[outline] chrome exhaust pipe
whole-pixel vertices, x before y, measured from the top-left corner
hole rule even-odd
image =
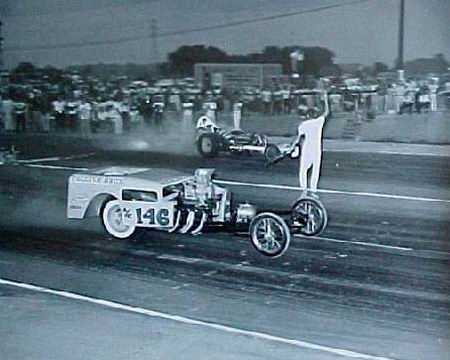
[[[168,230],[168,233],[171,233],[175,231],[179,226],[181,215],[181,211],[178,211],[176,220],[174,226]]]
[[[193,235],[197,235],[201,234],[201,232],[203,228],[207,218],[207,216],[206,212],[202,212],[202,215],[201,220],[199,226],[195,229],[191,231],[192,236]]]
[[[178,232],[184,234],[188,232],[192,227],[194,225],[195,217],[195,212],[189,209],[187,218],[186,223]]]

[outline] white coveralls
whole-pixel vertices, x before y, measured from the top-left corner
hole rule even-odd
[[[308,189],[308,170],[311,168],[312,173],[310,179],[310,185],[309,189],[316,192],[320,174],[322,151],[322,133],[325,120],[325,115],[322,115],[317,118],[308,120],[301,123],[298,128],[298,139],[303,136],[304,138],[301,148],[301,153],[299,163],[299,177],[300,187],[305,190]]]
[[[293,145],[294,146],[298,146],[302,137],[303,137],[303,142],[301,145],[301,151],[299,163],[299,179],[300,187],[305,191],[309,189],[315,192],[317,189],[320,173],[322,153],[322,136],[325,120],[329,113],[328,95],[325,91],[324,98],[325,108],[323,114],[315,118],[306,120],[298,126],[298,131],[297,138]],[[312,173],[310,179],[310,185],[308,188],[308,172],[310,168]]]

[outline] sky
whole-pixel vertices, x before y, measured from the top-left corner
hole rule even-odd
[[[3,22],[4,52],[4,65],[10,69],[25,60],[41,66],[49,65],[60,66],[93,63],[147,63],[165,60],[168,53],[183,45],[202,44],[216,46],[231,54],[244,54],[260,51],[267,45],[287,46],[291,45],[328,47],[336,54],[335,62],[371,64],[378,60],[392,66],[397,55],[397,38],[400,0],[367,0],[344,5],[352,0],[125,0],[0,0],[0,18]],[[442,53],[450,60],[450,0],[405,0],[405,60]],[[190,32],[186,30],[312,9],[337,4],[341,6],[321,11],[276,18],[269,21],[254,22],[237,26],[204,31]],[[152,31],[151,26],[152,18],[156,24],[156,34],[160,35],[178,31],[178,35],[151,38]],[[131,41],[120,41],[125,38],[136,39]]]

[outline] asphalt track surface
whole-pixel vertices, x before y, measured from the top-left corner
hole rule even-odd
[[[173,168],[189,174],[197,167],[215,167],[218,176],[235,195],[237,201],[248,201],[262,208],[286,208],[298,197],[297,162],[288,160],[268,169],[264,168],[260,156],[226,156],[205,160],[196,155],[195,150],[178,143],[171,149],[158,147],[142,149],[119,139],[85,141],[75,138],[29,137],[2,137],[3,144],[15,143],[21,152],[21,165],[0,167],[1,217],[0,278],[110,301],[116,303],[236,329],[248,342],[226,337],[228,333],[199,324],[175,333],[198,334],[198,339],[182,350],[184,358],[222,358],[211,354],[227,353],[223,348],[231,349],[228,358],[313,359],[355,358],[418,359],[447,359],[449,346],[449,310],[450,158],[442,157],[340,152],[324,152],[319,194],[330,216],[328,229],[318,238],[296,238],[285,255],[277,259],[268,259],[256,253],[245,235],[225,233],[209,233],[196,236],[151,232],[134,242],[113,240],[105,234],[97,218],[75,221],[65,219],[66,184],[68,176],[75,171],[113,165],[137,166],[154,169]],[[162,334],[166,342],[153,339],[154,358],[164,358],[172,346]],[[120,324],[132,329],[137,320],[135,316],[125,317],[126,309],[114,309],[121,317]],[[206,337],[215,344],[223,342],[221,347],[212,347],[210,353],[199,351]],[[159,318],[158,328],[164,335],[177,319],[167,319],[162,324]],[[0,294],[17,291],[14,286],[0,283]],[[23,340],[7,354],[23,355],[18,349],[27,347]],[[12,333],[7,325],[0,325],[0,333]],[[49,299],[48,312],[51,317],[53,304]],[[2,295],[0,301],[8,303],[8,295]],[[127,337],[117,334],[126,346]],[[77,306],[65,298],[68,307]],[[41,358],[32,352],[29,358]],[[157,320],[149,317],[154,327]]]

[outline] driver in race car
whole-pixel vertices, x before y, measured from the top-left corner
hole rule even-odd
[[[323,92],[324,110],[322,114],[318,108],[310,109],[306,115],[306,120],[301,123],[298,127],[297,136],[288,151],[293,159],[299,156],[299,180],[300,186],[304,191],[309,190],[316,192],[320,174],[322,151],[322,133],[325,120],[329,113],[328,97],[327,92]],[[310,185],[308,188],[308,172],[311,168]]]
[[[211,118],[206,115],[202,115],[197,121],[196,128],[199,129],[209,129],[213,132],[219,130],[219,128],[216,124]]]

